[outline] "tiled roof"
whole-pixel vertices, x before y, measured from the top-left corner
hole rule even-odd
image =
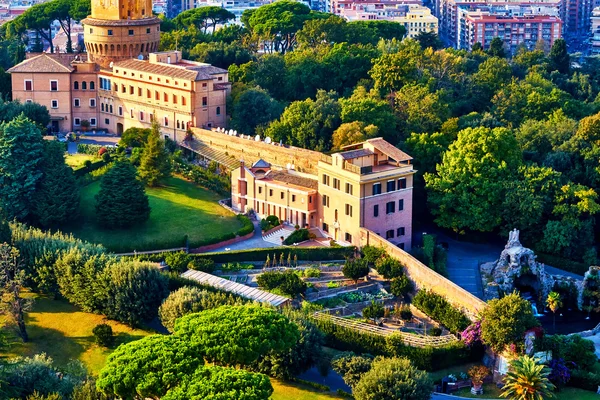
[[[378,150],[389,157],[398,162],[407,161],[412,160],[412,157],[397,148],[382,138],[373,138],[375,139],[370,139],[366,141],[368,143],[374,146]]]
[[[167,76],[174,78],[179,78],[193,80],[205,80],[212,79],[212,74],[226,73],[226,70],[209,65],[197,65],[191,64],[183,66],[179,65],[160,63],[150,63],[149,61],[134,59],[128,59],[130,60],[121,61],[114,64],[113,69],[120,68],[131,69],[142,72],[147,72]]]
[[[356,149],[358,150],[353,150],[340,153],[341,157],[346,160],[362,157],[371,155],[374,153],[369,149]]]
[[[65,65],[60,59],[44,53],[38,56],[27,59],[6,71],[8,72],[43,73],[71,73],[74,69],[69,65]]]
[[[288,298],[274,294],[255,288],[254,288],[203,272],[193,270],[189,270],[181,275],[182,277],[196,281],[203,284],[207,284],[213,287],[236,294],[248,299],[264,303],[268,303],[274,306],[279,306],[289,301]]]
[[[295,175],[290,174],[285,171],[279,171],[271,170],[265,177],[271,179],[275,181],[281,182],[314,190],[318,190],[318,181],[316,180]]]

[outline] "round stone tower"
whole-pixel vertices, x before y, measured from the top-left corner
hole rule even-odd
[[[92,0],[91,7],[92,14],[82,21],[84,28],[84,41],[89,60],[96,63],[105,68],[109,67],[111,62],[141,57],[147,58],[148,53],[157,51],[160,39],[160,20],[152,15],[152,0]]]

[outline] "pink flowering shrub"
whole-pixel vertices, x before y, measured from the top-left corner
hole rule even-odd
[[[469,326],[461,333],[461,338],[466,345],[470,347],[474,345],[482,343],[481,336],[481,321],[477,321]]]

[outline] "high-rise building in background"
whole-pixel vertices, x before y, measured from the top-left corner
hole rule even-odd
[[[591,26],[590,47],[590,51],[591,55],[600,55],[600,7],[598,7],[593,10],[591,20]]]

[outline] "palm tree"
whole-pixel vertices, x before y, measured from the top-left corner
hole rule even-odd
[[[510,362],[510,369],[504,380],[505,384],[501,397],[507,398],[513,400],[542,400],[553,397],[552,391],[556,388],[549,380],[548,377],[551,372],[549,368],[542,364],[538,364],[536,360],[532,357],[525,355],[518,358]]]
[[[550,309],[553,313],[553,330],[555,334],[556,332],[555,321],[555,314],[557,310],[561,307],[562,307],[562,302],[560,294],[556,292],[552,291],[548,295],[546,302],[546,304]]]

